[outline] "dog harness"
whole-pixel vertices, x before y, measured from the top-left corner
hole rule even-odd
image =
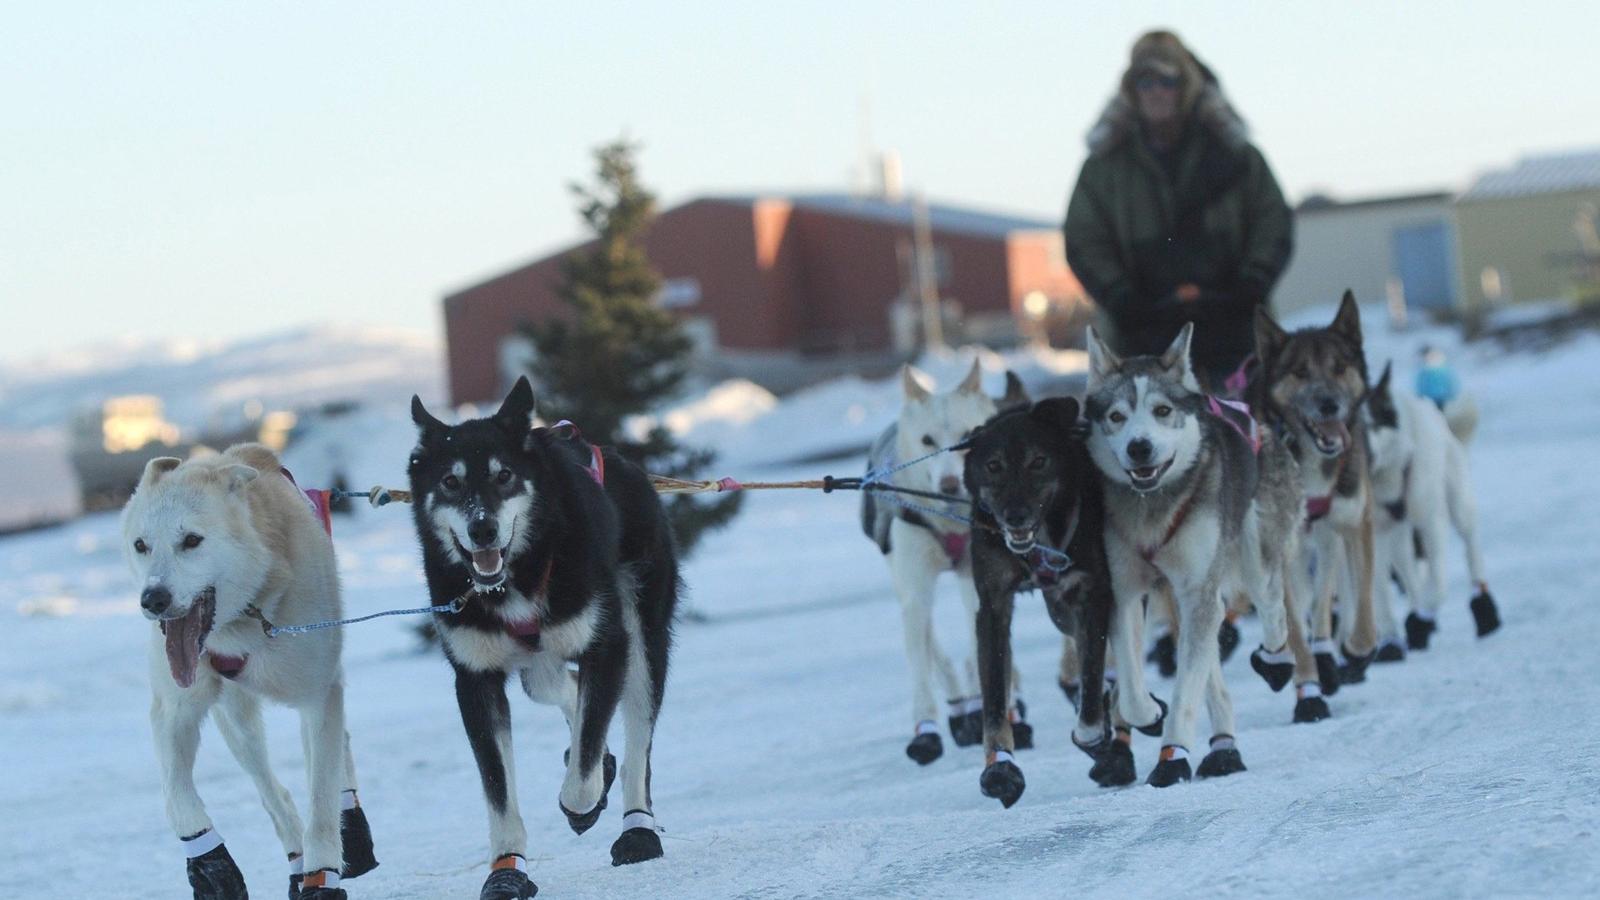
[[[585,470],[598,485],[604,487],[604,459],[600,447],[583,439],[581,433],[576,424],[563,418],[554,427],[558,434],[567,438],[583,441],[589,447],[591,459],[590,465],[586,466]]]
[[[1402,470],[1401,488],[1398,497],[1395,501],[1383,504],[1384,509],[1394,521],[1401,521],[1406,517],[1407,507],[1407,497],[1412,466],[1408,463]]]
[[[1249,443],[1254,454],[1259,455],[1262,444],[1262,437],[1260,427],[1247,404],[1241,401],[1218,398],[1213,395],[1206,395],[1207,409],[1214,416],[1228,425]]]
[[[1308,532],[1314,523],[1328,516],[1331,511],[1333,499],[1333,492],[1326,495],[1306,498],[1306,528]],[[1339,457],[1332,479],[1336,490],[1338,481],[1344,470],[1349,452]]]
[[[965,532],[942,532],[924,517],[912,510],[903,510],[898,513],[898,517],[909,524],[925,529],[935,536],[948,559],[952,568],[958,567],[965,555],[970,541],[970,534]]]
[[[1036,543],[1025,555],[1018,554],[1031,571],[1034,582],[1040,588],[1056,586],[1072,566],[1074,561],[1063,551],[1057,551],[1054,556],[1046,551],[1042,545]],[[1074,504],[1061,543],[1062,548],[1070,546],[1075,536],[1081,510],[1081,504]],[[1058,558],[1065,561],[1059,563]]]
[[[301,495],[331,538],[331,516],[330,495],[328,491],[321,489],[306,489],[299,486],[291,472],[285,467],[281,467],[280,472]]]

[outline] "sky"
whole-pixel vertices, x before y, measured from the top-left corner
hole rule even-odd
[[[1132,40],[1147,27],[1173,27],[1220,76],[1293,203],[1314,190],[1346,198],[1463,187],[1474,174],[1526,155],[1600,145],[1600,83],[1592,63],[1600,14],[1591,3],[1126,3],[998,2],[984,3],[390,3],[290,4],[3,2],[0,24],[0,367],[122,337],[235,337],[326,321],[441,330],[440,297],[564,245],[582,235],[567,184],[589,176],[591,148],[623,135],[641,144],[641,177],[667,207],[700,195],[751,191],[846,190],[862,183],[866,154],[888,148],[900,154],[907,185],[941,201],[1059,220],[1084,155],[1082,137],[1113,89]]]

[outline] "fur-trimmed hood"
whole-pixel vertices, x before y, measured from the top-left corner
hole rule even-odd
[[[1107,104],[1096,123],[1087,134],[1086,141],[1091,156],[1100,156],[1113,150],[1138,131],[1139,120],[1133,84],[1144,70],[1153,68],[1175,73],[1183,79],[1181,104],[1187,119],[1209,130],[1227,146],[1236,149],[1248,143],[1248,126],[1228,100],[1215,74],[1186,48],[1174,33],[1154,30],[1140,37],[1130,53],[1130,62],[1121,79],[1118,91]]]

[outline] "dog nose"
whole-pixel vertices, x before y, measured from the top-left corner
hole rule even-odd
[[[1340,409],[1340,405],[1336,399],[1329,397],[1324,397],[1318,401],[1318,410],[1321,415],[1327,418],[1333,418],[1339,415]]]
[[[1019,530],[1030,524],[1030,511],[1026,508],[1008,508],[1003,513],[1001,518],[1006,527]]]
[[[154,615],[159,615],[169,608],[172,602],[172,594],[166,587],[154,586],[145,589],[141,595],[141,607],[146,611]]]
[[[947,475],[942,477],[939,484],[940,491],[945,494],[950,495],[955,495],[960,493],[962,485],[959,477],[951,475]]]
[[[1131,462],[1140,463],[1149,463],[1153,452],[1153,446],[1149,440],[1140,438],[1129,442],[1127,446],[1127,454]]]
[[[486,548],[491,546],[496,542],[498,529],[496,520],[486,517],[473,518],[468,527],[468,536],[477,548]]]

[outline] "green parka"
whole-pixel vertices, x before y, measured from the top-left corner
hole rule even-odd
[[[1186,321],[1197,323],[1191,352],[1201,379],[1218,379],[1237,368],[1253,350],[1253,309],[1267,303],[1272,287],[1287,264],[1292,248],[1292,217],[1262,154],[1245,140],[1243,125],[1207,72],[1206,87],[1179,143],[1162,160],[1152,151],[1140,133],[1131,98],[1119,93],[1089,136],[1090,157],[1084,162],[1063,223],[1068,265],[1101,310],[1111,346],[1122,355],[1162,353]],[[1203,291],[1198,300],[1183,302],[1173,297],[1175,287],[1192,282]]]

